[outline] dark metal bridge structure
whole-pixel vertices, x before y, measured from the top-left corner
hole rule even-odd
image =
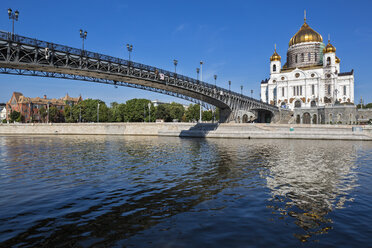
[[[185,76],[158,68],[122,59],[70,47],[8,33],[0,31],[0,74],[7,74],[58,78],[94,82],[118,86],[130,87],[164,94],[184,99],[195,103],[199,103],[206,107],[212,105],[220,109],[220,122],[246,122],[253,119],[257,122],[270,122],[279,112],[278,108],[250,97]]]

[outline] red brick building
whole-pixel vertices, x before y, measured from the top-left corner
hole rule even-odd
[[[10,118],[10,113],[13,111],[21,112],[20,113],[25,123],[26,122],[43,122],[42,118],[40,115],[39,111],[41,108],[48,109],[53,106],[63,114],[65,106],[68,105],[73,106],[83,100],[81,96],[76,98],[70,97],[67,93],[65,97],[58,99],[48,99],[45,94],[43,98],[38,97],[32,98],[23,96],[23,94],[18,92],[14,92],[10,100],[6,103],[7,115],[6,119],[9,120]]]

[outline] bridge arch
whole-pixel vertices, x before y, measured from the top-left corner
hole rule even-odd
[[[227,122],[234,120],[237,111],[241,110],[248,111],[253,108],[259,109],[273,113],[278,112],[278,108],[268,104],[232,91],[188,77],[154,67],[109,56],[29,38],[11,34],[0,31],[0,73],[9,74],[68,79],[101,83],[119,86],[131,87],[169,95],[198,103],[200,100],[204,105],[209,104],[220,108],[220,121]]]

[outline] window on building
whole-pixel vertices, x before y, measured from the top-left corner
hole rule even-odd
[[[331,87],[332,86],[328,85],[327,92],[329,95],[331,92]]]
[[[346,86],[343,86],[343,94],[346,95]]]
[[[311,55],[312,54],[308,53],[308,61],[311,61]]]
[[[315,95],[315,85],[312,85],[312,95]]]
[[[284,97],[284,91],[285,91],[283,86],[282,91],[282,97]]]
[[[296,53],[295,59],[295,63],[298,63],[298,55]]]
[[[274,73],[276,70],[276,65],[274,63],[273,68]]]
[[[314,60],[317,61],[317,53],[315,53],[315,57]]]
[[[293,96],[297,95],[296,94],[296,87],[294,85],[293,90]]]
[[[327,59],[327,65],[330,65],[331,63],[331,58],[329,56]]]
[[[301,56],[301,62],[304,62],[304,53],[302,53]]]
[[[300,95],[302,95],[302,86],[300,86]]]

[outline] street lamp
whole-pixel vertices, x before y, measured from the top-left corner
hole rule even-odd
[[[151,122],[151,103],[148,103],[149,115],[149,122]]]
[[[174,59],[173,61],[175,68],[175,74],[176,72],[176,68],[178,64],[178,60]]]
[[[200,108],[199,115],[199,121],[201,124],[202,120],[202,109],[201,100],[200,102],[200,106],[199,110]],[[200,76],[201,80],[200,80],[202,83],[202,69],[203,61],[200,61]]]
[[[87,37],[87,31],[82,31],[84,30],[80,29],[80,37],[82,40],[82,49],[84,52],[84,41]]]
[[[99,111],[100,103],[98,103],[97,108],[97,123],[99,123]]]
[[[243,86],[241,84],[241,95],[243,95]]]
[[[217,75],[214,75],[215,85],[215,89],[216,87],[216,85]]]
[[[229,92],[231,92],[231,81],[228,81],[229,87]]]
[[[253,98],[253,89],[251,89],[251,98]]]
[[[199,76],[200,68],[196,68],[197,75],[197,79],[199,82]]]
[[[126,46],[129,53],[129,63],[131,60],[131,53],[133,49],[133,45],[131,44],[127,44]]]
[[[9,19],[13,20],[12,21],[12,37],[14,37],[14,21],[18,21],[19,13],[19,11],[17,10],[13,13],[12,14],[12,9],[9,8],[8,11]]]

